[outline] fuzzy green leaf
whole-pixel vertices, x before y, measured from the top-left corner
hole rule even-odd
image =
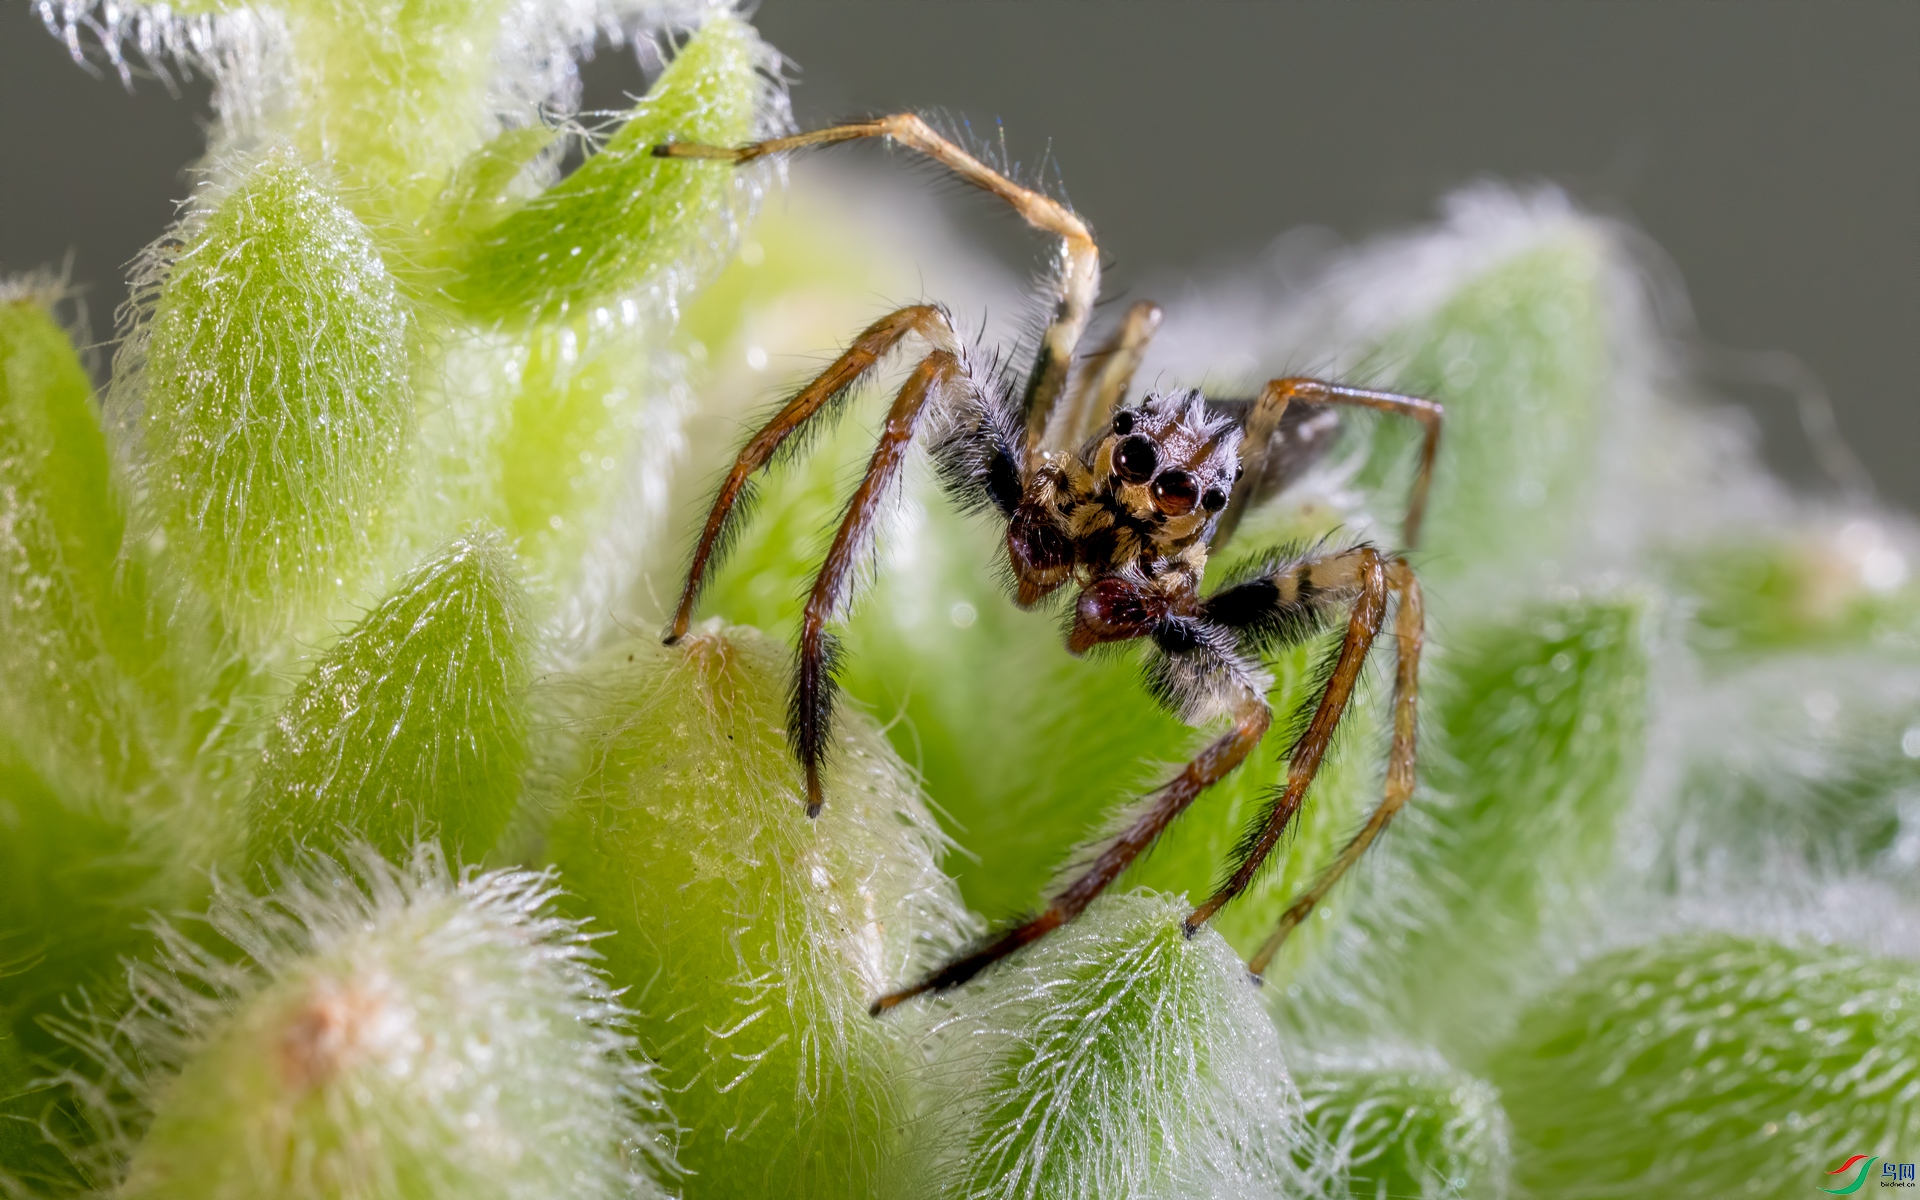
[[[1897,1154],[1920,1141],[1920,977],[1913,964],[1832,947],[1792,947],[1755,939],[1705,934],[1675,937],[1594,959],[1530,1008],[1489,1068],[1514,1124],[1518,1182],[1532,1193],[1576,1200],[1632,1194],[1801,1198],[1851,1180],[1825,1175],[1854,1152]]]
[[[1499,1005],[1513,990],[1515,974],[1531,968],[1540,936],[1557,919],[1577,910],[1611,855],[1614,830],[1632,790],[1642,751],[1648,691],[1642,605],[1630,599],[1583,599],[1535,605],[1508,621],[1455,629],[1446,657],[1428,668],[1422,787],[1336,901],[1325,951],[1308,956],[1288,946],[1269,977],[1291,981],[1273,992],[1284,1024],[1306,1028],[1362,1016],[1416,1031],[1469,1062],[1496,1028]]]
[[[1508,1194],[1511,1157],[1509,1123],[1494,1089],[1486,1081],[1439,1067],[1369,1066],[1304,1069],[1296,1075],[1307,1123],[1328,1148],[1353,1200],[1500,1200]]]
[[[404,855],[422,835],[437,836],[453,860],[479,861],[492,849],[515,809],[527,752],[526,688],[529,676],[530,639],[515,559],[498,535],[477,533],[453,540],[413,570],[384,601],[322,658],[288,701],[271,732],[250,796],[251,860],[290,859],[299,846],[330,849],[346,838],[367,842],[390,856]]]
[[[645,1160],[664,1153],[658,1098],[616,1029],[625,1014],[594,970],[578,927],[549,915],[550,879],[530,872],[499,872],[454,882],[430,852],[403,869],[363,856],[353,877],[323,859],[268,900],[227,897],[212,913],[213,926],[247,953],[239,966],[218,963],[177,933],[167,933],[167,955],[133,972],[141,1003],[119,1032],[122,1058],[147,1072],[138,1097],[153,1114],[115,1195],[131,1200],[247,1200],[269,1194],[289,1200],[548,1200],[559,1195],[594,1200],[659,1194]]]
[[[137,719],[135,681],[155,666],[156,642],[149,638],[136,565],[121,563],[124,512],[113,483],[90,383],[67,336],[36,296],[0,291],[0,572],[10,583],[0,606],[0,709],[16,733],[16,744],[59,784],[93,800],[141,783],[151,768]]]
[[[588,716],[583,776],[549,843],[581,908],[617,934],[600,944],[616,984],[630,987],[642,1013],[634,1032],[674,1099],[687,1197],[876,1196],[900,1192],[906,1058],[893,1036],[897,1022],[875,1022],[865,1010],[876,994],[909,982],[970,930],[936,862],[941,836],[903,768],[870,722],[844,719],[820,817],[806,818],[799,774],[784,733],[788,655],[751,630],[708,627],[667,649],[650,640],[620,646],[593,674],[593,689],[579,700]]]
[[[625,125],[575,172],[478,236],[448,289],[456,302],[480,318],[517,319],[582,311],[640,289],[657,291],[668,303],[705,274],[737,188],[745,185],[734,166],[713,162],[657,159],[652,146],[670,140],[736,145],[752,137],[770,53],[748,24],[728,15],[716,14],[688,41],[630,115]]]
[[[1188,905],[1180,898],[1133,894],[1102,899],[1080,919],[957,994],[940,1034],[947,1044],[946,1066],[971,1083],[941,1107],[930,1136],[951,1146],[942,1164],[943,1195],[971,1200],[1033,1198],[1289,1195],[1300,1105],[1280,1058],[1278,1041],[1236,953],[1210,929],[1189,937],[1181,924]]]
[[[173,547],[237,628],[256,642],[298,625],[351,593],[368,569],[410,427],[407,310],[368,231],[305,166],[284,150],[260,159],[210,210],[188,222],[184,247],[166,264],[146,330],[143,401],[152,493]]]

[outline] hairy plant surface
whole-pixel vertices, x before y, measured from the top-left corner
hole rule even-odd
[[[1207,737],[1154,707],[1133,654],[1069,655],[1053,612],[1020,612],[1005,591],[1001,530],[952,508],[916,451],[836,626],[845,690],[814,821],[786,731],[796,618],[902,364],[885,364],[809,441],[753,481],[758,500],[677,645],[656,640],[716,474],[755,419],[882,310],[916,296],[947,302],[968,342],[1019,344],[1020,294],[906,188],[803,169],[764,218],[758,202],[783,169],[655,156],[660,142],[740,143],[789,131],[783,63],[734,4],[629,0],[201,0],[173,7],[37,0],[52,29],[123,78],[188,69],[214,80],[216,117],[181,220],[138,260],[109,380],[95,381],[71,297],[35,263],[0,266],[0,1193],[0,1197],[927,1197],[1468,1197],[1806,1194],[1849,1157],[1912,1158],[1920,936],[1920,537],[1893,513],[1787,493],[1686,381],[1632,236],[1548,190],[1466,189],[1428,227],[1351,248],[1302,279],[1269,264],[1179,283],[1139,377],[1165,388],[1318,372],[1431,396],[1448,410],[1418,570],[1429,600],[1414,799],[1254,982],[1242,963],[1379,800],[1394,638],[1384,636],[1326,766],[1265,872],[1204,930],[1181,929],[1273,796],[1331,643],[1298,646],[1270,662],[1274,730],[1080,918],[958,988],[869,1016],[869,1005],[1045,899]],[[1416,448],[1411,429],[1353,414],[1317,467],[1247,518],[1206,570],[1209,584],[1276,547],[1355,538],[1397,548]],[[579,113],[579,57],[637,46],[652,83],[623,115]]]

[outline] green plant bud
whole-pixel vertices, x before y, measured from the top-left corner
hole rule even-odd
[[[1527,1010],[1511,1040],[1494,1056],[1489,1070],[1514,1124],[1517,1183],[1530,1193],[1575,1199],[1632,1194],[1800,1197],[1844,1188],[1855,1176],[1827,1174],[1855,1153],[1910,1157],[1920,1134],[1920,973],[1911,962],[1877,958],[1836,947],[1792,946],[1726,935],[1675,936],[1591,960]]]
[[[510,344],[491,336],[469,338],[449,360],[446,390],[421,432],[441,481],[435,498],[445,503],[449,520],[486,519],[505,530],[544,598],[574,603],[582,612],[563,614],[561,625],[590,624],[612,606],[662,538],[664,519],[678,497],[671,486],[672,465],[685,446],[681,419],[693,400],[686,386],[665,373],[642,331],[620,328],[592,332],[567,326],[540,326]],[[680,566],[678,545],[664,556]]]
[[[966,1085],[928,1121],[931,1134],[947,1143],[941,1195],[970,1198],[1024,1198],[1291,1195],[1300,1103],[1281,1060],[1277,1037],[1237,954],[1207,929],[1189,938],[1181,925],[1188,906],[1181,898],[1136,893],[1103,898],[1078,919],[954,994],[940,1036]]]
[[[1445,229],[1431,236],[1432,256],[1466,256],[1485,265],[1463,273],[1436,307],[1373,341],[1354,376],[1378,375],[1396,389],[1436,399],[1446,406],[1445,429],[1423,533],[1421,563],[1434,580],[1466,569],[1507,574],[1564,551],[1566,539],[1589,517],[1581,511],[1597,479],[1595,447],[1602,425],[1614,368],[1608,349],[1612,317],[1610,245],[1597,229],[1567,213],[1492,216],[1516,226],[1503,232]],[[1418,431],[1410,422],[1380,420],[1373,466],[1362,478],[1379,498],[1404,495]],[[1436,284],[1419,276],[1435,268],[1422,261],[1417,245],[1371,287],[1397,292]],[[1376,500],[1375,512],[1392,510]]]
[[[407,311],[367,229],[290,152],[276,151],[261,159],[183,233],[184,247],[156,272],[151,318],[144,331],[143,402],[152,496],[174,549],[249,641],[262,642],[351,594],[370,564],[409,429]]]
[[[451,858],[477,862],[492,849],[515,809],[527,753],[526,690],[529,678],[529,636],[515,558],[498,535],[479,532],[455,539],[432,554],[312,668],[276,720],[253,784],[250,802],[252,862],[291,858],[299,846],[329,849],[343,839],[365,841],[389,856],[404,855],[421,835],[437,836]]]
[[[223,897],[212,913],[212,926],[246,954],[238,965],[223,963],[176,931],[165,931],[166,955],[132,972],[139,1004],[112,1044],[122,1064],[151,1064],[137,1099],[151,1114],[115,1194],[125,1200],[259,1198],[354,1200],[471,1197],[542,1200],[659,1194],[650,1177],[665,1159],[658,1091],[628,1053],[623,1010],[596,970],[579,925],[551,916],[552,876],[512,870],[454,880],[428,846],[407,869],[361,854],[350,873],[320,858],[270,898]]]
[[[1508,1194],[1512,1160],[1509,1123],[1493,1087],[1483,1080],[1438,1066],[1354,1065],[1299,1069],[1295,1077],[1302,1096],[1306,1123],[1328,1148],[1353,1200],[1454,1200],[1501,1200]]]
[[[1782,869],[1797,862],[1808,881],[1879,871],[1896,880],[1911,876],[1913,797],[1920,786],[1920,674],[1911,663],[1881,653],[1784,654],[1742,663],[1710,680],[1699,681],[1684,704],[1673,704],[1670,742],[1681,756],[1681,781],[1675,802],[1653,812],[1659,857],[1653,877],[1685,894],[1708,895],[1760,884],[1776,889],[1785,884]]]
[[[1337,922],[1324,952],[1309,957],[1289,947],[1268,977],[1291,985],[1271,990],[1283,1023],[1305,1027],[1372,1009],[1433,1040],[1458,1061],[1471,1061],[1494,1031],[1503,998],[1513,994],[1516,974],[1533,967],[1541,933],[1579,908],[1611,856],[1615,827],[1633,788],[1642,753],[1648,688],[1642,604],[1630,599],[1576,599],[1535,605],[1508,621],[1456,628],[1444,659],[1431,663],[1425,679],[1422,786],[1349,884],[1348,922]]]
[[[632,292],[647,291],[669,308],[715,266],[727,222],[750,183],[732,164],[654,158],[651,147],[670,140],[735,146],[752,138],[765,101],[773,55],[745,21],[717,12],[685,44],[617,133],[575,172],[477,236],[449,290],[455,301],[478,317],[495,320],[551,317],[604,305]]]
[[[113,482],[90,383],[70,341],[45,305],[53,297],[31,280],[0,284],[0,573],[9,583],[0,605],[0,705],[20,749],[64,788],[94,800],[142,783],[152,767],[142,741],[133,679],[153,669],[156,648],[148,636],[137,570],[119,558],[125,519]]]
[[[944,842],[908,774],[869,720],[843,712],[820,817],[805,817],[802,781],[784,732],[790,655],[754,631],[709,624],[671,648],[648,639],[621,645],[595,670],[583,695],[586,770],[548,843],[581,907],[617,933],[600,944],[613,979],[645,1000],[634,1032],[674,1100],[687,1197],[897,1195],[902,1189],[905,1054],[895,1039],[901,1022],[869,1018],[866,1006],[880,993],[909,983],[973,932],[936,860]]]
[[[1690,637],[1695,646],[1719,662],[1729,656],[1835,649],[1866,644],[1909,650],[1920,644],[1920,589],[1912,585],[1908,558],[1879,522],[1859,517],[1840,526],[1805,530],[1795,537],[1770,540],[1743,538],[1691,546],[1671,562],[1676,581],[1694,600]]]
[[[282,7],[291,33],[286,79],[250,82],[253,87],[288,93],[276,121],[310,160],[332,162],[354,189],[347,202],[369,215],[412,219],[427,211],[463,158],[479,148],[488,133],[502,51],[511,53],[506,0],[374,0],[369,4],[334,0],[293,0]]]

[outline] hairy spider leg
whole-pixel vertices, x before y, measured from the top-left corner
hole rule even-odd
[[[1057,895],[1042,912],[909,987],[878,998],[869,1009],[876,1016],[914,996],[963,984],[988,966],[1074,919],[1145,851],[1201,792],[1233,771],[1256,748],[1271,725],[1272,713],[1264,698],[1249,689],[1237,699],[1230,728],[1201,751],[1180,773],[1153,793],[1147,808],[1103,850],[1093,864]]]
[[[1191,933],[1247,888],[1301,807],[1306,792],[1317,775],[1333,735],[1345,713],[1369,653],[1383,624],[1389,592],[1387,561],[1375,548],[1362,544],[1311,564],[1312,568],[1325,573],[1330,568],[1348,576],[1357,591],[1337,657],[1307,725],[1290,753],[1287,778],[1262,820],[1236,851],[1237,864],[1224,883],[1184,920]]]
[[[851,498],[804,608],[789,719],[789,737],[805,771],[807,816],[818,816],[823,800],[820,774],[829,740],[835,689],[835,648],[826,627],[850,589],[862,553],[870,546],[873,529],[889,487],[897,479],[916,431],[929,407],[963,376],[959,360],[951,350],[935,350],[918,365],[903,386],[889,412],[863,479]]]
[[[839,400],[909,333],[918,333],[937,348],[954,352],[958,345],[947,313],[935,305],[914,305],[893,312],[868,327],[835,362],[794,397],[743,446],[717,492],[700,539],[693,554],[680,601],[664,641],[670,645],[687,634],[694,609],[708,572],[725,550],[735,508],[752,475],[766,466],[784,442],[817,414]]]
[[[1443,405],[1427,399],[1390,392],[1350,387],[1305,377],[1288,377],[1268,382],[1247,415],[1242,455],[1246,476],[1234,491],[1217,524],[1213,546],[1225,545],[1251,499],[1270,494],[1281,481],[1268,478],[1274,437],[1290,404],[1367,407],[1412,418],[1422,423],[1424,437],[1401,536],[1407,549],[1417,548],[1444,417]]]
[[[916,114],[902,113],[862,122],[855,122],[733,148],[678,142],[657,144],[652,151],[658,157],[716,159],[741,164],[774,154],[868,138],[888,138],[942,164],[965,181],[1004,200],[1032,227],[1061,237],[1061,261],[1054,285],[1059,294],[1023,396],[1022,410],[1027,431],[1027,475],[1037,468],[1044,450],[1078,448],[1045,443],[1051,413],[1065,392],[1075,349],[1086,328],[1099,290],[1100,272],[1097,247],[1089,226],[1072,210],[1040,192],[1016,184],[934,131]]]
[[[1253,976],[1261,976],[1293,930],[1302,923],[1348,869],[1352,867],[1410,799],[1415,786],[1418,674],[1424,635],[1424,604],[1417,578],[1404,560],[1396,558],[1388,564],[1388,586],[1399,595],[1394,632],[1398,652],[1392,702],[1392,739],[1382,799],[1359,831],[1282,915],[1274,931],[1248,963]]]
[[[1068,401],[1054,411],[1045,434],[1048,447],[1078,448],[1105,427],[1118,403],[1126,393],[1153,336],[1162,322],[1163,310],[1152,301],[1140,301],[1131,305],[1109,341],[1087,358]]]

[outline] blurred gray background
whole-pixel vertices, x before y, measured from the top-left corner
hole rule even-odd
[[[1666,249],[1687,283],[1704,340],[1729,349],[1787,351],[1830,392],[1840,431],[1889,502],[1920,508],[1920,3],[1894,2],[1388,3],[1372,0],[1278,3],[934,3],[765,0],[756,23],[798,66],[793,104],[803,126],[900,107],[944,112],[1029,164],[1048,157],[1074,204],[1094,219],[1110,263],[1108,289],[1231,265],[1294,225],[1318,224],[1352,238],[1428,219],[1439,194],[1476,178],[1558,182],[1588,207],[1634,221]],[[150,80],[128,92],[73,65],[23,0],[0,0],[0,271],[73,260],[73,277],[87,287],[97,337],[109,335],[125,262],[167,225],[208,111],[205,84],[188,84],[177,98]],[[1786,390],[1727,382],[1721,390],[1747,405],[1779,470],[1812,488],[1829,487]],[[613,109],[645,83],[632,55],[605,52],[586,68],[587,106]],[[966,223],[1017,264],[1032,252],[1002,215],[962,203]]]

